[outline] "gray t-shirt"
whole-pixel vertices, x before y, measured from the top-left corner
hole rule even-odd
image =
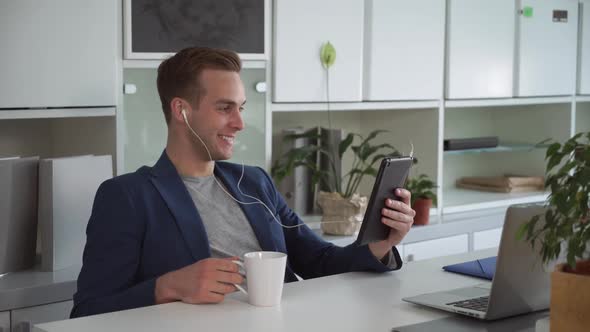
[[[198,211],[205,227],[209,241],[212,257],[217,258],[221,258],[234,256],[243,257],[244,253],[255,251],[261,251],[260,245],[253,231],[251,226],[238,203],[236,202],[225,193],[215,180],[214,175],[203,177],[182,177],[184,183],[187,188]],[[223,185],[220,181],[219,184]]]

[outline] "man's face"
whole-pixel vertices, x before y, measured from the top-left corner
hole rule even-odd
[[[237,132],[244,128],[241,112],[246,101],[244,89],[239,73],[230,71],[206,69],[201,73],[200,84],[204,89],[204,93],[201,97],[199,104],[187,115],[190,125],[206,144],[213,160],[226,160],[232,157],[234,142]],[[198,139],[190,132],[195,148],[205,159],[209,158]]]

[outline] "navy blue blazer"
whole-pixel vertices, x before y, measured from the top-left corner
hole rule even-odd
[[[176,270],[211,256],[207,235],[203,223],[187,189],[165,151],[153,168],[145,166],[132,173],[116,177],[102,183],[97,192],[87,230],[87,241],[83,256],[83,266],[78,279],[71,317],[77,317],[140,307],[155,304],[155,282],[158,277],[168,272]],[[295,272],[304,279],[346,272],[371,270],[381,272],[390,270],[373,256],[367,246],[356,246],[338,247],[317,237],[307,226],[283,229],[261,204],[240,205],[263,250],[287,252],[288,260],[285,275],[285,282],[297,281]],[[266,172],[259,167],[245,167],[244,174],[240,187],[244,193],[258,198],[270,207],[283,224],[291,225],[303,223],[299,217],[289,209]],[[253,200],[240,194],[237,185],[243,166],[224,162],[216,162],[214,173],[233,196],[243,201]],[[398,268],[403,264],[395,247],[393,251]]]

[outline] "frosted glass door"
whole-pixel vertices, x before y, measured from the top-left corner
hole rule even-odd
[[[137,93],[123,96],[124,105],[121,123],[123,144],[124,173],[131,172],[143,165],[152,165],[157,161],[166,145],[167,133],[167,128],[157,90],[156,83],[157,71],[153,69],[124,69],[124,83],[136,84]],[[265,81],[265,69],[246,69],[241,72],[241,77],[245,87],[247,103],[242,114],[245,125],[245,129],[238,134],[234,147],[234,154],[231,161],[256,166],[265,167],[265,123],[266,119],[265,102],[266,95],[254,91],[255,83]]]
[[[520,0],[518,51],[518,80],[516,96],[532,96],[570,95],[574,93],[576,76],[576,52],[578,21],[578,0]]]
[[[413,1],[399,0],[366,0],[364,71],[364,81],[363,99],[372,101],[387,100],[418,100],[439,99],[441,95],[443,86],[444,34],[445,14],[445,2],[438,0],[417,0]]]
[[[323,44],[329,41],[336,49],[336,60],[329,72],[329,101],[360,101],[362,94],[362,49],[364,0],[281,0],[275,2],[274,76],[274,102],[325,102],[327,98],[327,76],[320,60],[320,50]]]
[[[515,34],[515,0],[449,0],[447,38],[447,77],[446,98],[452,99],[512,97],[513,89],[514,42]]]

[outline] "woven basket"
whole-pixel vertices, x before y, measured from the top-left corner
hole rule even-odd
[[[333,192],[329,193],[320,191],[318,198],[318,203],[322,210],[322,218],[321,229],[325,234],[334,235],[353,235],[358,233],[367,207],[367,197],[362,197],[355,193],[350,199],[342,198],[340,194]]]

